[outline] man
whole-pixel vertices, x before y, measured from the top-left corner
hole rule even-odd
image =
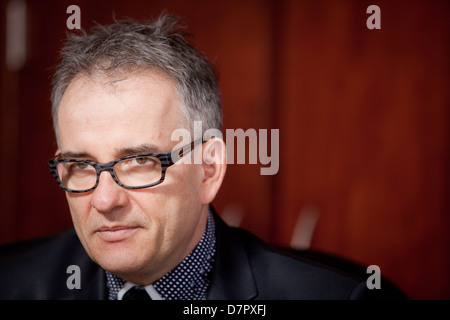
[[[174,31],[178,26],[175,18],[164,14],[154,23],[123,21],[107,26],[97,26],[91,34],[71,36],[62,51],[61,60],[54,78],[52,96],[53,119],[58,149],[49,163],[51,172],[66,195],[75,229],[43,240],[6,246],[0,252],[0,299],[187,299],[192,300],[215,299],[353,299],[374,295],[383,297],[382,293],[368,290],[365,279],[358,279],[277,252],[247,232],[227,227],[210,205],[219,190],[226,171],[225,143],[219,138],[193,139],[182,145],[172,135],[180,128],[192,133],[193,121],[202,121],[203,128],[221,130],[221,101],[217,82],[208,60],[185,42],[182,36]]]

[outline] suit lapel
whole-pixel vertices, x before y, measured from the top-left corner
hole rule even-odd
[[[212,273],[210,288],[207,296],[208,300],[250,300],[257,296],[258,293],[253,274],[246,250],[243,244],[237,235],[234,235],[233,229],[227,226],[219,216],[213,211],[216,224],[216,247],[215,262]]]

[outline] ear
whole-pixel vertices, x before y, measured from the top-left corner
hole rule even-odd
[[[203,177],[201,191],[201,196],[202,204],[208,204],[213,201],[221,185],[225,175],[226,169],[226,149],[225,142],[219,138],[213,138],[202,144],[203,150],[202,154],[203,156],[202,163]]]

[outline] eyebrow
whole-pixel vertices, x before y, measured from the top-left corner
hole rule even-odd
[[[152,144],[144,144],[134,147],[129,147],[118,149],[116,153],[118,157],[122,157],[130,155],[140,154],[157,153],[161,152],[159,148],[156,146]]]
[[[151,144],[143,144],[138,146],[132,147],[128,147],[117,149],[115,152],[116,158],[119,158],[131,155],[141,154],[160,153],[160,149],[155,145]],[[61,158],[70,159],[95,159],[92,155],[86,152],[76,152],[69,151],[61,153]]]
[[[74,152],[69,151],[61,153],[61,158],[70,159],[81,159],[92,158],[88,153],[84,152]]]

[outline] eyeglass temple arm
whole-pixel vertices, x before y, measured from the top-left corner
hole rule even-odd
[[[171,160],[174,164],[175,163],[181,159],[183,157],[195,149],[195,147],[206,142],[209,140],[198,139],[193,141],[189,144],[182,147],[171,152]]]

